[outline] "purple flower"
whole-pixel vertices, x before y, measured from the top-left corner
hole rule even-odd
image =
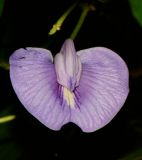
[[[83,50],[76,52],[73,41],[69,39],[64,42],[64,43],[59,53],[55,56],[54,61],[51,52],[48,50],[40,48],[34,48],[18,49],[10,58],[10,75],[13,87],[18,97],[27,110],[42,123],[51,129],[58,130],[65,124],[69,122],[72,122],[76,124],[85,132],[91,132],[95,131],[109,123],[121,108],[125,101],[129,92],[128,81],[128,70],[124,61],[115,53],[109,49],[102,47],[97,47]]]

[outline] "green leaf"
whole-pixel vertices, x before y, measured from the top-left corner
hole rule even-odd
[[[0,123],[0,160],[16,160],[20,159],[20,157],[22,153],[22,149],[20,145],[19,145],[15,139],[15,135],[13,135],[17,132],[13,129],[15,129],[15,126],[14,121],[11,121],[7,123]],[[13,114],[12,110],[12,106],[4,106],[6,107],[2,110],[0,110],[0,118],[3,117],[7,116],[5,115],[9,115]]]
[[[142,158],[142,148],[137,150],[136,150],[124,157],[124,158],[118,160],[141,160]]]
[[[4,6],[4,0],[0,0],[0,16],[1,16]]]
[[[129,0],[129,1],[131,8],[133,16],[134,16],[141,26],[142,26],[142,0]]]
[[[12,129],[11,125],[15,122],[13,121],[6,123],[0,123],[0,142],[5,140],[8,139],[12,138]],[[10,110],[12,110],[10,106],[6,106],[5,109],[1,110],[0,113],[0,118],[5,117],[5,116],[13,114],[14,113]]]
[[[20,147],[16,142],[14,138],[12,129],[11,124],[12,123],[2,123],[4,124],[0,124],[0,160],[18,160],[19,156],[20,158],[21,153],[21,149]]]
[[[0,160],[18,160],[20,156],[21,152],[18,145],[17,144],[13,142],[8,142],[10,143],[5,143],[0,145]]]

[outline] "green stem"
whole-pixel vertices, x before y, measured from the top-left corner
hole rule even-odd
[[[79,19],[75,27],[75,28],[72,33],[70,37],[70,38],[74,40],[76,37],[81,27],[82,26],[87,15],[90,10],[95,10],[94,6],[90,5],[90,6],[87,4],[85,4],[83,8],[83,10]]]
[[[5,62],[0,62],[0,67],[6,70],[9,70],[9,64]]]
[[[17,117],[14,115],[7,115],[9,116],[1,117],[0,118],[0,123],[5,123],[13,120]]]
[[[49,32],[49,33],[47,34],[52,35],[56,33],[56,31],[60,30],[62,25],[64,21],[73,9],[76,7],[77,3],[74,3],[65,13],[61,16],[53,26]]]

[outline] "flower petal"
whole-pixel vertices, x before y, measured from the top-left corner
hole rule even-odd
[[[73,41],[71,39],[67,39],[64,43],[61,49],[60,53],[58,53],[55,57],[54,61],[56,74],[57,75],[57,79],[58,83],[72,91],[75,89],[73,88],[78,87],[81,74],[81,63],[79,58],[77,54],[76,53]]]
[[[62,126],[63,125],[69,121],[70,112],[68,107],[61,106],[61,99],[59,95],[61,94],[61,87],[57,82],[57,78],[55,72],[52,55],[51,55],[50,51],[44,49],[38,48],[29,48],[25,49],[20,49],[14,52],[14,53],[10,58],[10,75],[13,87],[22,104],[24,105],[27,110],[41,122],[48,127],[54,130],[59,130]]]
[[[98,47],[79,51],[77,53],[80,57],[82,64],[82,74],[79,87],[76,88],[75,92],[75,96],[79,104],[77,108],[71,110],[71,121],[79,126],[83,131],[88,132],[92,132],[101,128],[111,121],[120,109],[124,103],[127,97],[129,91],[128,84],[128,71],[127,67],[125,63],[117,54],[110,50],[106,48],[101,47]]]

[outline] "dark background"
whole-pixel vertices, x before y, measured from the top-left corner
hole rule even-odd
[[[124,59],[128,66],[130,74],[130,92],[125,104],[115,118],[105,127],[93,133],[84,133],[74,124],[67,124],[58,132],[53,131],[45,127],[26,111],[17,98],[11,85],[9,76],[9,72],[0,67],[0,115],[12,114],[16,114],[16,119],[12,121],[0,125],[0,160],[9,160],[54,159],[89,159],[102,160],[106,159],[111,160],[116,160],[142,148],[142,63],[142,29],[132,15],[129,4],[127,0],[104,0],[104,2],[97,0],[91,1],[80,1],[80,3],[86,2],[92,4],[96,7],[96,11],[90,11],[80,31],[75,40],[76,51],[77,50],[98,46],[108,47],[116,52]],[[61,0],[63,1],[51,0],[42,0],[38,1],[34,0],[7,0],[5,4],[3,13],[0,19],[0,58],[7,63],[9,57],[13,51],[19,48],[28,46],[37,47],[46,46],[55,55],[60,49],[61,45],[71,34],[75,26],[82,11],[79,4],[71,13],[65,21],[60,31],[52,36],[48,36],[48,33],[52,26],[57,20],[75,1]]]

